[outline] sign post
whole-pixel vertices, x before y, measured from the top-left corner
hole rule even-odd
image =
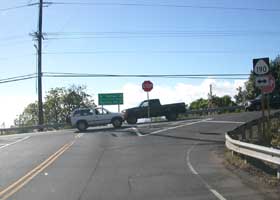
[[[147,92],[148,107],[147,110],[148,117],[150,120],[150,106],[149,97],[149,93],[153,88],[153,83],[151,81],[147,80],[148,81],[144,81],[142,84],[142,89],[146,92]]]
[[[269,58],[260,58],[256,59],[253,59],[253,69],[256,80],[255,84],[261,91],[261,105],[262,109],[263,127],[263,136],[265,133],[265,100],[266,100],[266,107],[268,110],[268,131],[270,134],[270,110],[269,93],[270,93],[274,90],[275,86],[275,81],[274,77],[270,74],[269,73],[270,71]],[[266,95],[266,99],[265,99],[265,95]]]

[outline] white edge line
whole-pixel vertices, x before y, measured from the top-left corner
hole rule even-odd
[[[187,164],[189,168],[193,174],[198,175],[198,173],[193,167],[191,164],[190,159],[190,153],[193,148],[194,148],[194,144],[187,152]]]
[[[231,124],[229,123],[236,124],[243,124],[246,122],[232,121],[218,121],[212,120],[214,121],[205,121],[208,123],[228,123]]]
[[[220,200],[226,200],[220,193],[213,189],[210,189],[211,192]]]
[[[209,118],[202,120],[189,123],[180,125],[173,127],[171,127],[155,131],[148,134],[142,135],[141,133],[139,136],[143,137],[159,133],[164,132],[166,131],[175,129],[180,128],[185,126],[189,126],[194,124],[201,123],[207,121],[212,120],[212,118]]]
[[[198,176],[201,181],[212,194],[216,196],[219,200],[226,200],[226,198],[225,198],[216,190],[211,187],[200,175],[194,168],[191,163],[190,158],[190,154],[193,149],[194,148],[196,144],[195,144],[190,148],[188,149],[187,154],[187,164],[189,168],[194,175]]]
[[[141,134],[137,128],[133,127],[131,129],[135,132],[137,136],[141,137],[145,135],[143,135]]]
[[[3,149],[7,147],[15,144],[23,141],[26,140],[32,136],[27,136],[23,138],[11,143],[7,144],[5,144],[5,145],[0,147],[0,149]]]

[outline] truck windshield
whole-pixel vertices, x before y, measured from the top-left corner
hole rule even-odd
[[[149,104],[148,101],[143,101],[145,102],[140,102],[142,103],[138,106],[141,107],[148,107]]]

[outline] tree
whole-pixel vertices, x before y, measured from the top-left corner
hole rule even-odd
[[[243,90],[243,88],[239,86],[236,90],[237,90],[237,93],[234,97],[236,104],[244,104],[246,96],[246,92],[247,91]]]
[[[64,89],[64,88],[53,88],[49,91],[48,91],[46,96],[45,99],[44,107],[45,123],[62,123],[63,120],[61,115],[62,109],[62,97]]]
[[[235,102],[232,101],[232,99],[229,95],[225,95],[221,97],[215,96],[213,96],[212,100],[214,107],[221,107],[234,106],[236,105]]]
[[[62,117],[65,122],[67,122],[71,113],[75,108],[84,107],[94,107],[95,105],[94,100],[92,100],[90,95],[85,92],[86,88],[86,86],[76,86],[72,85],[71,87],[65,90],[64,89],[64,93],[62,96]]]
[[[236,103],[232,101],[231,97],[227,95],[221,97],[215,96],[212,97],[212,103],[213,107],[223,107],[232,106],[236,105]],[[190,105],[190,109],[207,109],[209,104],[209,100],[201,98],[200,99],[193,101]]]
[[[73,109],[81,107],[94,107],[95,105],[93,100],[92,100],[90,95],[86,93],[86,86],[74,86],[74,85],[68,88],[60,87],[50,89],[46,94],[45,101],[43,105],[44,111],[44,118],[46,124],[55,123],[65,123],[69,122],[69,117]],[[37,125],[38,121],[38,106],[37,102],[28,105],[24,110],[22,114],[20,114],[18,118],[14,120],[15,126],[26,126]]]
[[[199,99],[198,99],[190,103],[190,109],[194,109],[195,110],[200,109],[204,109],[208,108],[208,100],[206,99],[201,98]]]
[[[36,102],[28,105],[24,110],[22,114],[20,114],[18,118],[14,120],[14,122],[15,126],[20,127],[25,126],[29,126],[36,125],[38,122],[38,102]]]

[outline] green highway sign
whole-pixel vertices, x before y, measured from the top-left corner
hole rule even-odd
[[[122,105],[123,103],[123,93],[105,93],[103,94],[98,94],[98,104],[101,105]]]

